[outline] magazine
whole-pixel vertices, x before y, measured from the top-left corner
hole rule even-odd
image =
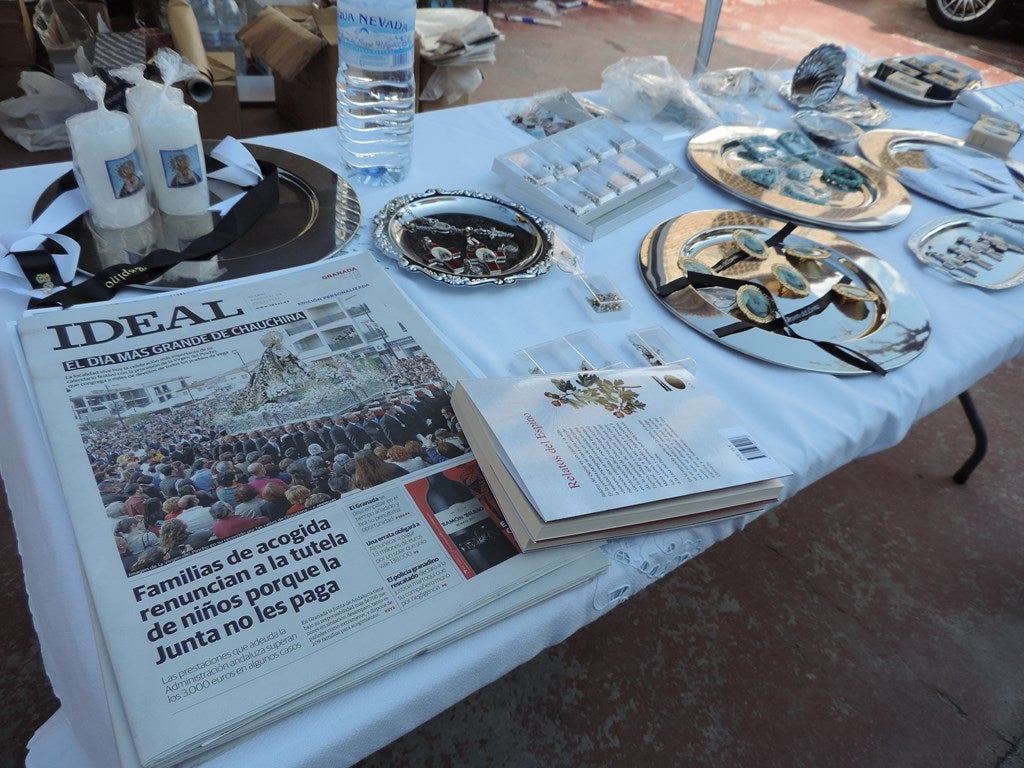
[[[752,512],[778,499],[782,489],[780,478],[790,474],[768,454],[721,399],[701,385],[689,371],[679,366],[468,380],[458,382],[451,401],[459,422],[520,546],[525,550],[560,543],[643,532]]]
[[[521,554],[465,445],[448,429],[451,383],[467,371],[369,253],[365,253],[233,284],[25,315],[17,324],[24,366],[48,440],[85,571],[105,658],[111,708],[123,764],[158,768],[213,751],[258,725],[591,577],[606,563],[590,545],[557,554]]]

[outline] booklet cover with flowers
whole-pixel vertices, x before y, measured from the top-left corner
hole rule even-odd
[[[532,509],[524,511],[518,503],[516,513],[549,524],[595,516],[593,521],[563,527],[566,532],[640,523],[777,500],[782,485],[777,479],[790,473],[778,464],[732,409],[683,367],[648,368],[506,378],[461,380],[451,402],[475,453],[491,484],[503,485],[509,501],[519,495]]]

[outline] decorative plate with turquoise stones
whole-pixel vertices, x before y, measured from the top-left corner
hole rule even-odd
[[[690,162],[706,178],[742,200],[802,222],[856,230],[882,229],[896,225],[909,215],[911,204],[909,194],[897,179],[858,157],[840,157],[819,148],[798,130],[782,130],[753,126],[726,125],[713,128],[692,137],[687,149]]]
[[[894,269],[866,249],[829,230],[799,226],[777,239],[788,222],[733,210],[708,210],[689,213],[663,222],[648,233],[640,249],[639,264],[644,280],[666,308],[682,321],[714,341],[756,358],[797,369],[843,375],[889,370],[905,365],[922,352],[930,335],[929,313],[922,300]],[[768,254],[764,260],[748,256],[739,249],[733,236],[737,231],[752,234],[767,244]]]

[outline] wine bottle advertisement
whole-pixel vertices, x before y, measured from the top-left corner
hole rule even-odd
[[[406,489],[436,536],[465,577],[470,578],[516,555],[518,548],[475,461],[469,461],[406,484]]]

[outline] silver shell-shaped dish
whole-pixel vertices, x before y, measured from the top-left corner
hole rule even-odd
[[[837,166],[852,168],[864,178],[864,184],[857,190],[845,190],[827,186],[828,198],[822,203],[800,200],[759,184],[742,174],[752,164],[742,156],[742,139],[763,136],[774,139],[784,132],[775,129],[734,125],[715,127],[691,138],[687,150],[691,164],[708,179],[741,199],[779,214],[804,222],[857,230],[880,229],[896,225],[910,214],[911,206],[909,194],[897,179],[871,164],[855,157],[838,157],[819,150],[820,155],[830,158]],[[819,170],[816,178],[810,180],[820,188],[827,188],[816,180],[822,175]]]
[[[961,215],[934,220],[913,231],[908,240],[908,247],[922,263],[959,282],[987,289],[1007,289],[1024,283],[1024,228],[1010,224],[1002,219]]]
[[[942,56],[929,54],[918,54],[914,56],[897,57],[866,63],[860,70],[858,74],[861,83],[895,96],[910,103],[922,106],[949,106],[955,101],[960,92],[976,89],[982,86],[983,80],[981,73],[974,69]],[[950,63],[969,72],[969,81],[950,98],[935,98],[915,93],[897,86],[877,76],[879,65],[888,62],[899,63],[909,59],[916,59],[927,64],[937,64]]]
[[[714,271],[735,251],[733,233],[742,229],[768,240],[785,222],[735,210],[706,210],[685,214],[656,226],[644,239],[638,258],[642,276],[657,297],[659,288],[694,271],[705,271],[762,285],[798,337],[750,324],[737,303],[737,292],[730,289],[685,287],[658,299],[678,318],[707,337],[727,347],[765,361],[797,369],[841,375],[865,374],[867,370],[827,351],[831,343],[871,360],[883,370],[892,370],[909,362],[922,352],[930,336],[929,311],[910,285],[890,266],[864,248],[828,230],[797,226],[764,260],[744,259]],[[798,270],[809,289],[808,296],[789,296],[779,286],[772,267]],[[803,259],[786,256],[784,247],[827,250],[827,258]],[[848,286],[862,295],[874,294],[874,301],[847,300],[835,287]]]
[[[420,272],[436,280],[454,285],[508,284],[520,279],[536,277],[548,271],[552,263],[554,235],[552,228],[517,204],[480,192],[429,190],[392,199],[374,218],[373,240],[379,249],[407,269]]]
[[[791,80],[787,98],[794,104],[802,108],[815,108],[830,101],[839,91],[845,76],[846,54],[844,49],[834,44],[824,44],[812,50],[798,63]]]

